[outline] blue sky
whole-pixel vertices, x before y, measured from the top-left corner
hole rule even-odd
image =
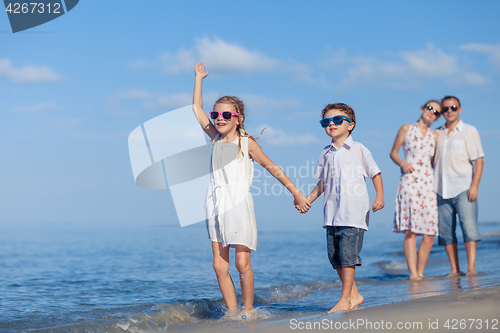
[[[25,227],[52,225],[64,227],[102,226],[119,227],[146,227],[154,225],[178,225],[170,191],[146,190],[135,185],[128,155],[127,137],[132,130],[149,119],[191,103],[195,63],[202,60],[210,72],[204,84],[206,110],[221,94],[239,95],[247,105],[247,128],[251,135],[268,126],[259,142],[265,153],[276,163],[292,173],[290,178],[304,187],[315,184],[312,171],[319,155],[328,140],[318,123],[321,109],[328,103],[345,102],[356,110],[357,124],[352,137],[369,148],[382,171],[385,189],[386,208],[372,216],[371,223],[391,225],[394,212],[394,199],[400,170],[388,157],[399,126],[418,120],[420,107],[427,99],[439,99],[448,93],[461,98],[463,108],[462,119],[479,129],[485,153],[485,167],[479,193],[480,221],[497,221],[496,208],[500,182],[495,172],[500,165],[497,146],[500,142],[500,128],[497,101],[500,91],[500,24],[498,20],[500,1],[421,1],[409,3],[397,1],[313,2],[286,1],[237,3],[228,1],[199,2],[135,1],[81,1],[72,11],[55,20],[24,32],[12,34],[6,13],[0,16],[0,85],[2,106],[0,131],[2,179],[0,225]],[[254,197],[259,230],[320,228],[322,224],[321,197],[306,216],[296,213],[287,194],[264,196],[264,180],[272,187],[277,181],[264,177],[257,168],[255,185],[262,193]],[[432,128],[443,124],[442,117]],[[294,176],[293,169],[303,172]]]

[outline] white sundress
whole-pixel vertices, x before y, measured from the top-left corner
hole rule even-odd
[[[238,139],[232,142],[225,142],[217,136],[212,147],[211,178],[206,197],[205,212],[207,227],[209,238],[212,242],[221,242],[224,248],[228,245],[244,245],[255,252],[257,245],[257,232],[253,201],[250,191],[254,173],[254,162],[248,155],[248,136],[241,136],[241,153],[238,144]]]

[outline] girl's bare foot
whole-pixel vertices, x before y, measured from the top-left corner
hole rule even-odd
[[[351,309],[351,302],[349,301],[343,300],[341,299],[332,309],[328,311],[328,313],[341,312]]]

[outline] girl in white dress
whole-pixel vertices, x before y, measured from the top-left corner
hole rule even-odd
[[[406,234],[403,245],[406,260],[411,280],[418,280],[422,278],[426,263],[432,247],[434,238],[438,231],[437,201],[433,183],[433,172],[431,162],[434,154],[438,133],[429,128],[431,123],[437,120],[441,113],[441,106],[439,102],[430,99],[421,109],[421,117],[414,125],[404,124],[399,131],[390,154],[391,159],[401,168],[401,175],[395,202],[395,215],[393,231]],[[423,235],[418,252],[416,248],[417,235]],[[402,145],[406,159],[402,160],[399,156],[398,152]]]
[[[202,128],[213,141],[211,171],[211,179],[207,194],[205,209],[209,237],[212,242],[213,260],[213,265],[221,292],[229,311],[234,311],[238,309],[234,285],[229,272],[229,251],[231,247],[235,248],[235,265],[239,274],[244,309],[247,313],[253,309],[254,290],[254,277],[250,262],[250,256],[251,250],[256,250],[257,238],[257,232],[252,198],[250,191],[254,170],[253,161],[257,162],[282,183],[293,195],[300,211],[304,213],[310,208],[310,204],[279,167],[268,158],[253,138],[245,134],[244,125],[245,116],[243,102],[234,96],[225,96],[217,100],[210,114],[211,121],[202,108],[202,83],[208,72],[200,61],[195,68],[195,84],[193,98],[193,111]]]

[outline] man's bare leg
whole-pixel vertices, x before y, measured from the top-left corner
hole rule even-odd
[[[475,263],[476,259],[477,247],[477,241],[464,242],[468,260],[468,269],[467,276],[473,275],[476,274]]]
[[[453,243],[455,244],[451,244],[445,245],[445,250],[448,256],[451,268],[451,273],[447,276],[450,277],[456,276],[458,275],[462,275],[462,273],[460,272],[458,256],[457,243]]]

